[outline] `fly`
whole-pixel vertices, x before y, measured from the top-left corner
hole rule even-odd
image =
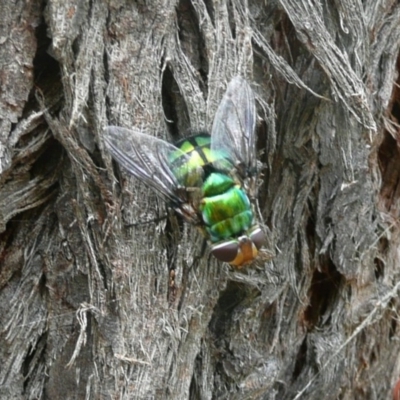
[[[180,140],[176,145],[146,134],[137,129],[128,129],[112,126],[106,128],[105,142],[114,159],[135,177],[159,194],[170,206],[188,222],[198,227],[202,234],[210,244],[211,252],[218,260],[226,262],[238,268],[248,265],[256,259],[264,242],[264,234],[255,217],[255,207],[258,177],[255,138],[255,120],[256,116],[254,94],[247,82],[242,77],[236,77],[230,82],[216,113],[210,135],[200,134]]]

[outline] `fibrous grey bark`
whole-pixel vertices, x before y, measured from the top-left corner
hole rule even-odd
[[[399,329],[397,320],[399,275],[398,183],[400,174],[398,139],[399,92],[397,78],[400,31],[400,5],[390,0],[296,1],[124,1],[17,1],[4,7],[0,32],[1,91],[0,96],[1,139],[0,146],[0,398],[139,398],[319,399],[388,398],[399,376]],[[245,76],[256,93],[258,112],[258,145],[265,167],[259,199],[269,249],[276,257],[239,273],[202,253],[202,238],[193,227],[182,224],[172,212],[159,222],[140,224],[164,216],[167,207],[151,192],[113,164],[103,144],[103,128],[107,125],[133,126],[170,141],[209,127],[227,84],[234,75]]]

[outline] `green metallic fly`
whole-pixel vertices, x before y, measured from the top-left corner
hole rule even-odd
[[[239,268],[249,264],[256,258],[264,241],[264,234],[255,219],[255,208],[257,185],[257,163],[255,139],[255,120],[256,116],[254,94],[247,82],[242,77],[234,77],[230,83],[216,113],[210,135],[202,133],[182,140],[175,145],[133,129],[111,126],[106,129],[105,142],[114,159],[135,177],[157,192],[179,214],[188,222],[199,228],[202,234],[210,243],[212,254],[218,259]]]

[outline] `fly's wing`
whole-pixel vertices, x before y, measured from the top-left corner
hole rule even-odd
[[[136,129],[129,129],[113,126],[108,126],[105,132],[105,142],[107,147],[114,159],[135,177],[160,194],[167,200],[177,207],[187,202],[185,186],[187,181],[196,182],[201,181],[203,172],[202,168],[195,165],[191,165],[189,157],[179,149],[173,145],[165,141],[143,133]]]
[[[254,95],[252,90],[246,81],[242,78],[237,76],[233,78],[229,84],[216,113],[212,127],[211,138],[211,148],[213,152],[224,154],[233,163],[242,179],[256,175],[257,171],[257,165],[255,135],[255,120],[256,116]],[[219,162],[223,165],[223,159]],[[218,161],[216,165],[218,168]]]

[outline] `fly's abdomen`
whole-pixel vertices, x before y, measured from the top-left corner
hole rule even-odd
[[[203,186],[203,191],[204,197],[201,204],[200,209],[207,234],[213,243],[229,238],[237,236],[251,227],[253,219],[253,215],[249,199],[243,189],[236,185],[232,178],[226,175],[218,173],[211,173]]]
[[[245,192],[229,174],[233,166],[224,152],[212,151],[210,147],[210,137],[206,135],[197,135],[183,140],[178,143],[179,151],[170,155],[171,168],[181,184],[187,187],[197,187],[202,178],[204,181],[200,183],[202,198],[198,210],[204,224],[202,230],[210,241],[215,243],[225,239],[237,237],[252,226],[253,215],[249,199]],[[203,171],[203,176],[198,176],[195,172],[200,167]],[[181,152],[188,156],[182,163],[183,158]],[[214,163],[218,163],[218,170],[214,168]]]

